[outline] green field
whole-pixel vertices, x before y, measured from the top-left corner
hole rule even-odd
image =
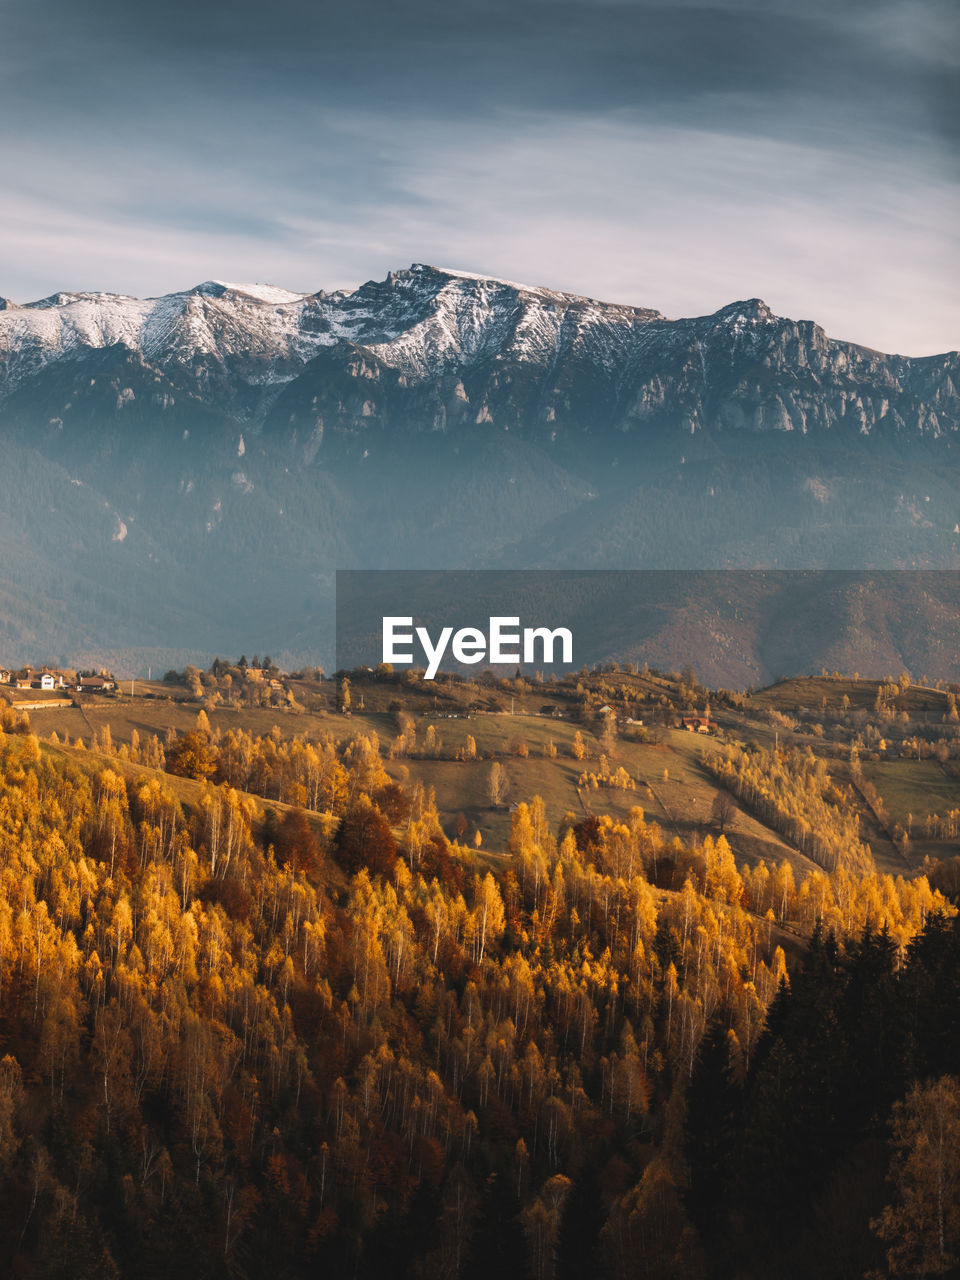
[[[909,813],[919,820],[932,813],[941,813],[960,806],[960,781],[938,762],[930,759],[921,761],[911,760],[868,762],[863,765],[863,775],[875,785],[882,796],[887,810],[892,820],[906,826]]]

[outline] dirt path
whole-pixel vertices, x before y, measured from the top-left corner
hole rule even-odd
[[[657,791],[651,780],[646,780],[644,784],[659,805],[663,813],[679,839],[683,840],[683,836],[675,818],[665,801]]]

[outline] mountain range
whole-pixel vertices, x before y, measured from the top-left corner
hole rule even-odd
[[[352,291],[296,293],[270,286],[212,282],[152,300],[100,293],[61,293],[24,306],[0,300],[0,659],[102,662],[127,670],[258,649],[284,662],[331,661],[333,571],[338,568],[519,567],[858,570],[862,576],[888,569],[960,569],[960,354],[905,358],[834,340],[813,322],[779,318],[759,299],[736,302],[707,317],[671,320],[655,311],[416,264]],[[929,658],[894,625],[906,598],[899,586],[871,650],[876,663],[917,666]],[[738,674],[776,675],[759,622]],[[930,622],[951,616],[954,577],[945,575]],[[852,622],[830,653],[856,658],[858,635]],[[704,637],[719,604],[701,584]],[[718,645],[702,641],[701,669],[716,679],[725,671],[709,667]],[[822,655],[813,639],[795,660],[816,666]],[[940,644],[937,674],[960,674]],[[928,579],[908,608],[924,612]]]

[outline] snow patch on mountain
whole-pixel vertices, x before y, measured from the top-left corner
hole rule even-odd
[[[218,281],[226,290],[237,293],[241,293],[265,303],[276,304],[280,305],[300,301],[307,295],[293,292],[279,287],[263,284],[243,284]]]

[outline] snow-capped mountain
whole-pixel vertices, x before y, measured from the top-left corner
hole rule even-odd
[[[833,340],[812,322],[779,318],[757,299],[733,303],[710,316],[671,320],[652,310],[416,264],[348,292],[308,292],[213,281],[153,300],[101,293],[60,293],[32,304],[0,304],[0,659],[55,656],[153,655],[260,649],[326,659],[332,570],[348,566],[960,567],[960,355],[908,359]]]
[[[444,428],[451,418],[513,429],[609,427],[626,432],[654,421],[688,430],[746,427],[804,431],[841,425],[867,433],[875,428],[940,433],[957,431],[960,421],[957,354],[910,360],[831,340],[813,323],[780,319],[757,299],[732,304],[711,316],[671,321],[651,309],[609,304],[537,287],[417,265],[349,292],[299,294],[270,286],[206,282],[187,291],[145,300],[118,295],[65,293],[0,311],[0,398],[37,384],[51,366],[81,366],[97,353],[135,354],[154,372],[178,382],[195,377],[189,393],[263,422],[284,390],[283,410],[303,425],[335,367],[366,391],[379,382],[378,395],[416,403],[421,425]],[[357,406],[335,407],[334,417],[350,430],[397,407],[363,394]]]
[[[601,304],[555,292],[416,265],[351,292],[298,294],[268,285],[208,281],[186,291],[151,299],[99,293],[61,293],[20,307],[8,302],[0,323],[0,358],[3,362],[4,390],[9,392],[57,360],[79,360],[89,352],[118,345],[162,366],[208,359],[237,364],[238,377],[247,374],[264,383],[285,383],[322,350],[342,342],[371,348],[380,359],[405,373],[428,378],[455,363],[470,362],[508,347],[532,361],[555,349],[568,313],[579,331],[602,325],[614,333],[646,320],[660,318],[656,312]]]

